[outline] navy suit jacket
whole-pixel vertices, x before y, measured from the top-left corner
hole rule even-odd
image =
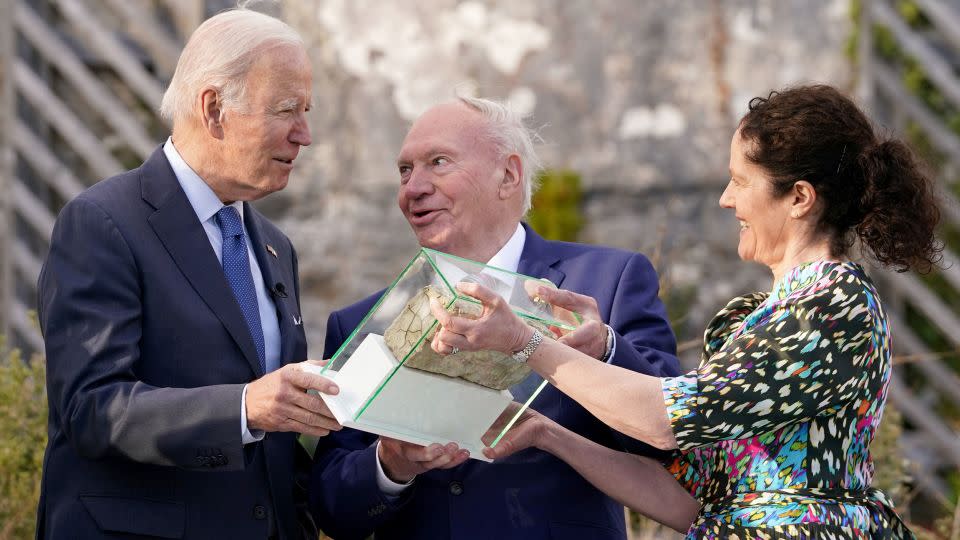
[[[199,539],[316,538],[316,529],[306,507],[305,476],[310,463],[292,433],[270,433],[260,442],[244,446],[241,441],[241,394],[244,385],[262,375],[252,338],[210,242],[160,148],[141,167],[96,184],[63,207],[54,229],[50,251],[39,278],[39,318],[45,339],[49,409],[48,434],[38,515],[37,537],[54,539],[133,538],[149,537]],[[303,328],[292,321],[300,315],[296,256],[288,239],[253,208],[245,204],[245,224],[268,289],[290,292],[273,295],[280,324],[282,363],[306,359],[306,342]],[[277,255],[267,254],[268,243]]]
[[[568,465],[544,452],[532,448],[493,463],[471,460],[451,470],[434,470],[416,477],[414,485],[397,498],[383,495],[376,484],[376,436],[346,429],[319,441],[309,492],[311,506],[320,528],[338,540],[361,539],[374,532],[377,539],[565,539],[576,540],[625,538],[623,507],[588,483]],[[525,225],[526,240],[517,272],[550,280],[559,287],[596,298],[602,318],[616,331],[616,354],[610,363],[654,376],[671,376],[679,372],[675,340],[658,297],[658,278],[651,264],[643,255],[610,248],[544,240]],[[653,448],[614,432],[571,399],[548,385],[532,404],[535,409],[576,432],[609,447],[653,454]],[[379,298],[382,292],[332,314],[328,320],[324,358],[330,357]]]

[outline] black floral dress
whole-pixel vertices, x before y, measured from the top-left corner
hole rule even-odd
[[[887,321],[874,286],[859,264],[823,261],[797,266],[778,281],[770,294],[758,293],[736,298],[718,313],[706,330],[701,364],[695,372],[663,379],[662,385],[670,421],[680,449],[668,468],[703,506],[687,537],[701,539],[730,538],[913,538],[882,493],[870,487],[874,469],[868,449],[880,422],[891,373],[891,354]]]

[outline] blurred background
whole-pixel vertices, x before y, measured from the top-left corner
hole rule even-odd
[[[387,285],[413,255],[417,245],[394,202],[398,181],[394,159],[410,122],[431,105],[458,92],[502,99],[529,115],[543,140],[540,151],[547,168],[529,222],[546,237],[618,246],[648,254],[660,273],[662,290],[686,368],[694,368],[705,323],[731,296],[770,287],[768,270],[736,260],[737,225],[732,215],[716,204],[727,178],[730,137],[750,98],[791,84],[824,82],[856,95],[876,122],[908,140],[929,162],[942,187],[947,267],[924,276],[872,270],[882,290],[893,331],[897,365],[882,435],[874,445],[878,485],[889,492],[915,528],[927,538],[960,538],[960,353],[960,268],[953,263],[960,248],[960,7],[959,0],[289,0],[248,6],[283,18],[305,36],[314,68],[313,146],[302,153],[287,189],[256,204],[289,235],[299,251],[304,322],[314,355],[322,350],[326,315]],[[65,202],[96,181],[138,165],[167,137],[168,129],[156,112],[186,36],[206,17],[236,4],[223,0],[0,0],[0,337],[0,522],[0,538],[31,538],[45,434],[42,340],[35,322],[35,287],[56,214]],[[635,539],[677,537],[633,515]]]

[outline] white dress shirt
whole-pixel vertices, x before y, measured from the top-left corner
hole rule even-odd
[[[216,214],[224,205],[210,187],[182,158],[172,142],[172,138],[168,138],[162,149],[176,177],[198,218],[218,259],[222,263],[222,234],[215,218]],[[256,294],[265,347],[265,365],[267,373],[280,367],[280,336],[279,323],[272,298],[268,295],[260,267],[251,246],[249,234],[243,221],[244,211],[242,202],[238,201],[230,205],[238,210],[243,226],[251,273],[256,290]],[[245,405],[246,385],[243,390],[241,404],[241,430],[243,445],[263,439],[264,435],[262,431],[251,433],[247,428]]]

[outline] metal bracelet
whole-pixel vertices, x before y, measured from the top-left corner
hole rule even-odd
[[[544,339],[543,334],[538,330],[534,329],[533,335],[523,349],[517,352],[513,353],[512,357],[517,361],[522,363],[526,363]]]

